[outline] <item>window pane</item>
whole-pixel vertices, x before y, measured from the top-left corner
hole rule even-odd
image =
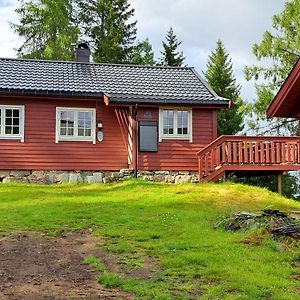
[[[13,125],[18,126],[19,124],[19,118],[13,118]]]
[[[20,133],[20,109],[16,109],[6,108],[5,111],[5,124],[3,124],[5,128],[4,130],[4,134],[11,135],[19,135]]]
[[[63,136],[74,136],[74,125],[75,115],[73,111],[61,111],[60,114],[60,128],[61,126],[60,134]]]
[[[19,118],[19,109],[14,109],[13,112],[13,117],[15,118]]]
[[[11,134],[12,132],[12,127],[5,127],[5,134]]]
[[[12,118],[10,117],[6,117],[6,122],[5,120],[6,125],[12,125]]]
[[[179,110],[177,113],[177,134],[182,135],[182,134],[184,135],[188,134],[188,113],[190,113],[186,110]]]
[[[92,113],[90,112],[79,112],[78,115],[78,136],[81,136],[90,137],[91,135],[92,115]]]
[[[172,110],[163,110],[163,133],[166,134],[173,134],[174,130],[173,131],[174,121],[174,111]]]
[[[91,129],[86,129],[85,134],[85,136],[91,136],[92,134],[91,133]]]
[[[13,134],[19,134],[19,127],[13,127]]]
[[[78,130],[78,136],[84,136],[84,129],[80,128]]]
[[[6,117],[12,117],[12,109],[6,109]]]
[[[64,127],[62,127],[60,131],[60,135],[65,136],[66,136],[66,128]]]
[[[68,136],[73,136],[74,134],[74,129],[72,128],[68,128],[67,133]]]

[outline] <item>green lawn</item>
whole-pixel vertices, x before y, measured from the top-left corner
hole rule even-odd
[[[277,208],[285,211],[300,210],[300,203],[282,197],[263,189],[226,183],[222,184],[196,184],[170,185],[159,183],[150,183],[133,180],[117,184],[71,186],[67,185],[55,186],[40,186],[13,184],[0,184],[0,234],[5,235],[15,232],[26,231],[45,232],[49,235],[54,235],[63,230],[70,231],[92,228],[94,234],[98,235],[108,255],[114,255],[117,263],[123,264],[132,269],[141,267],[147,256],[155,262],[158,270],[151,279],[143,280],[128,276],[120,272],[110,273],[104,263],[93,257],[87,257],[85,261],[95,268],[99,274],[98,281],[109,287],[116,287],[134,294],[139,299],[300,299],[299,286],[296,275],[300,273],[296,268],[300,260],[298,244],[288,243],[284,251],[280,251],[278,245],[281,241],[274,241],[262,232],[244,232],[234,233],[219,229],[213,229],[214,223],[222,216],[241,210],[259,211],[264,208]],[[261,234],[264,238],[260,244],[255,242]],[[246,243],[246,239],[254,242]]]

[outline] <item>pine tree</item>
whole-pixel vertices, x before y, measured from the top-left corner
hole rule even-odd
[[[93,49],[93,60],[97,62],[124,63],[129,63],[135,49],[134,43],[136,39],[136,22],[130,22],[130,20],[134,14],[134,9],[131,9],[128,0],[78,0],[78,6],[80,10],[79,16],[84,29],[84,33],[89,39],[90,44]]]
[[[132,57],[130,61],[133,64],[148,65],[153,66],[155,63],[154,57],[154,53],[152,47],[151,43],[150,45],[148,38],[143,41],[138,43],[136,47]]]
[[[24,41],[21,47],[17,51],[19,57],[41,59],[64,60],[72,60],[74,56],[74,45],[77,43],[78,39],[79,30],[72,12],[72,4],[70,0],[59,0],[53,1],[49,0],[27,1],[22,0],[20,7],[15,10],[20,17],[20,24],[12,24],[12,27],[15,31]]]
[[[185,58],[182,52],[177,51],[178,47],[180,46],[182,42],[181,41],[179,42],[175,34],[174,33],[173,28],[171,27],[166,36],[166,40],[163,44],[163,51],[161,52],[162,56],[161,60],[162,64],[162,65],[169,66],[182,66],[183,62],[184,62]]]
[[[220,96],[231,100],[232,104],[230,108],[222,110],[218,112],[218,135],[233,135],[242,130],[243,128],[243,102],[240,97],[240,86],[236,85],[236,80],[233,74],[232,62],[221,40],[218,40],[215,49],[208,58],[207,69],[205,73],[205,79],[215,92]]]

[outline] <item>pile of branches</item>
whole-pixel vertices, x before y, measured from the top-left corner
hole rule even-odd
[[[214,227],[222,227],[230,231],[245,230],[253,228],[265,227],[270,234],[274,237],[283,236],[288,236],[300,240],[300,220],[289,216],[285,213],[278,210],[265,209],[260,213],[258,214],[250,212],[239,212],[218,222]]]

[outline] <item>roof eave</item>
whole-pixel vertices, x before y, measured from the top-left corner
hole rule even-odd
[[[130,104],[134,103],[149,104],[154,105],[152,104],[163,105],[178,105],[199,106],[205,106],[209,105],[211,106],[215,106],[221,109],[221,108],[225,108],[229,107],[229,100],[221,98],[217,100],[200,99],[196,100],[182,100],[184,99],[176,100],[152,98],[145,98],[145,96],[141,96],[140,98],[133,98],[129,96],[127,97],[116,96],[112,96],[110,97],[109,98],[109,102],[112,103],[125,103]]]
[[[70,91],[59,91],[39,90],[20,89],[0,88],[0,95],[7,95],[7,94],[11,95],[22,96],[22,95],[27,96],[45,96],[52,97],[50,96],[67,97],[75,97],[94,98],[102,98],[104,93],[100,92],[101,93],[95,92],[90,92]]]
[[[267,118],[280,117],[294,117],[292,113],[285,113],[280,111],[285,105],[287,100],[288,102],[289,100],[289,96],[291,91],[298,80],[300,81],[300,57],[297,62],[291,71],[274,98],[267,109],[267,110],[266,114]]]

